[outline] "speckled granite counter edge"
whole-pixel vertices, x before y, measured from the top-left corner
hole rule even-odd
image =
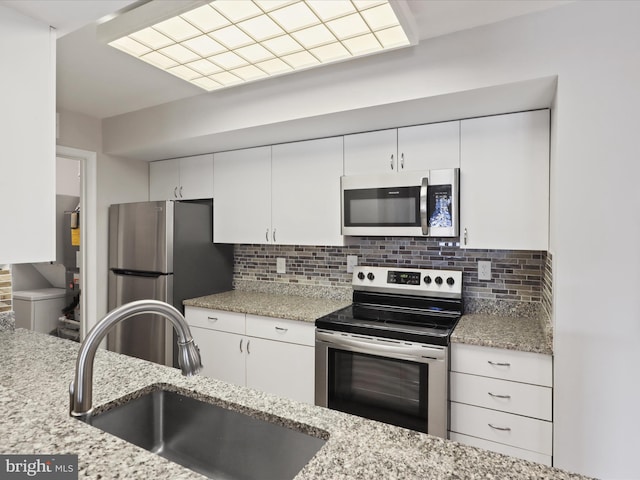
[[[15,317],[13,311],[4,312],[0,313],[0,331],[14,330],[15,326]]]
[[[236,280],[234,283],[234,289],[240,291],[265,293],[283,295],[288,295],[312,298],[345,301],[351,301],[353,291],[351,287],[345,287],[301,284],[286,282],[275,282],[273,281],[265,282],[246,280]]]
[[[308,297],[288,294],[238,290],[229,291],[186,300],[182,303],[187,306],[240,313],[312,323],[317,319],[334,311],[349,305],[352,300],[340,300],[322,297]]]
[[[317,434],[330,433],[327,442],[295,478],[299,480],[334,478],[360,480],[365,478],[430,479],[457,478],[568,479],[582,479],[586,477],[408,430],[364,419],[324,408],[297,402],[200,376],[184,377],[176,370],[100,349],[96,356],[93,387],[95,406],[100,406],[158,383],[169,384],[186,391],[245,409],[249,412],[316,429]],[[0,333],[0,364],[4,366],[0,373],[0,415],[6,420],[0,423],[0,435],[3,439],[3,453],[78,453],[81,478],[153,478],[157,480],[203,478],[197,474],[69,417],[67,409],[68,384],[72,377],[78,343],[19,329]],[[47,356],[33,354],[37,351],[48,351]]]

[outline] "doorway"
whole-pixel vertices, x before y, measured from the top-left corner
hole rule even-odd
[[[82,273],[79,277],[79,288],[81,293],[79,301],[80,325],[80,342],[86,335],[90,318],[97,318],[97,225],[96,217],[97,211],[97,153],[63,146],[56,146],[56,157],[66,160],[79,162],[80,170],[80,207],[79,221],[80,227],[79,264]]]

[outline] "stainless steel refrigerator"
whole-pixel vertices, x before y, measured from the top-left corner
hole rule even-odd
[[[112,309],[132,301],[144,299],[153,299],[165,301],[184,313],[182,301],[186,299],[224,291],[232,290],[233,260],[233,245],[212,244],[213,213],[212,202],[159,201],[110,205],[109,211],[109,265],[108,309]],[[127,319],[116,326],[108,336],[107,349],[166,365],[175,366],[176,360],[174,334],[171,324],[165,319],[156,315],[146,314]]]

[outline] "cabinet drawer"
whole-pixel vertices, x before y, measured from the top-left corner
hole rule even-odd
[[[552,388],[473,375],[450,372],[450,400],[453,401],[507,412],[550,421],[552,420]]]
[[[451,431],[533,451],[547,455],[552,455],[552,423],[545,421],[473,406],[451,402]]]
[[[552,466],[552,458],[550,455],[546,455],[539,453],[486,440],[452,432],[451,431],[449,439],[463,444],[488,450],[518,458],[550,466]]]
[[[251,315],[247,315],[247,328],[246,335],[279,341],[311,346],[315,346],[315,325],[312,323],[307,323],[298,321]]]
[[[452,344],[451,371],[478,375],[550,387],[552,386],[552,357],[548,355],[464,344]]]
[[[187,306],[185,309],[185,316],[187,323],[191,326],[233,333],[241,334],[245,334],[245,313],[239,313]]]

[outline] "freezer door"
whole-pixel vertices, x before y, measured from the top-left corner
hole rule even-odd
[[[173,366],[173,329],[169,321],[162,317],[152,314],[141,314],[124,320],[115,326],[108,335],[106,347],[110,350],[165,365]],[[171,303],[173,275],[148,275],[140,276],[116,274],[112,270],[109,274],[109,311],[119,306],[137,300],[154,299]]]
[[[173,273],[173,239],[174,225],[173,221],[174,203],[167,201],[145,202],[111,205],[109,209],[109,269],[120,269],[134,271]]]

